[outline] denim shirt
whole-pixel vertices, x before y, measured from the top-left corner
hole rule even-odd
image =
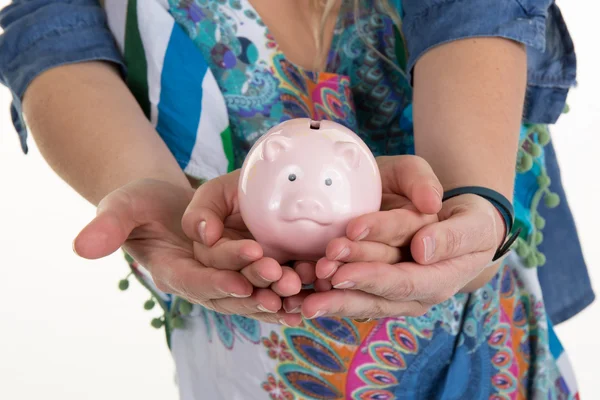
[[[527,94],[524,115],[525,122],[547,124],[555,123],[564,108],[569,89],[576,83],[576,59],[573,44],[559,9],[553,0],[401,0],[390,0],[401,11],[404,34],[409,52],[408,67],[409,74],[420,57],[431,48],[450,41],[473,37],[501,37],[511,39],[526,45],[528,60]],[[125,64],[109,29],[104,12],[97,0],[15,0],[0,12],[0,26],[5,30],[0,36],[0,82],[11,90],[13,97],[11,112],[14,125],[20,137],[23,151],[27,152],[27,131],[23,120],[21,101],[26,88],[36,76],[53,67],[82,61],[101,60],[116,63],[126,73]],[[563,201],[557,214],[555,242],[546,238],[544,243],[550,253],[547,264],[538,270],[549,315],[555,324],[573,316],[588,305],[594,298],[585,263],[577,240],[569,240],[566,248],[560,237],[567,235],[576,238],[576,230],[567,202]],[[562,194],[559,171],[555,155],[552,150],[547,157],[549,173],[554,175],[553,190]]]

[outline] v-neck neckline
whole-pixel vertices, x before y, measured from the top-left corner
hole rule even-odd
[[[347,10],[343,0],[335,18],[335,22],[331,39],[328,49],[325,65],[322,71],[316,71],[299,65],[291,61],[280,48],[275,40],[276,46],[274,51],[280,56],[289,64],[299,71],[305,74],[310,74],[314,76],[329,75],[338,75],[333,69],[332,63],[335,58],[334,56],[337,51],[339,40],[339,34],[342,30],[343,24],[346,19]],[[243,0],[245,3],[248,10],[252,12],[260,18],[260,15],[253,5],[250,0]],[[263,22],[262,27],[264,30],[265,35],[268,35],[275,39],[266,23]]]

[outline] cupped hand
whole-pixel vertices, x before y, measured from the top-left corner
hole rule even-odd
[[[284,300],[285,309],[292,310],[301,304],[302,316],[309,318],[325,315],[355,318],[377,318],[407,316],[418,316],[426,313],[431,306],[445,301],[460,291],[471,291],[485,284],[496,273],[498,263],[490,263],[496,250],[502,243],[506,229],[502,217],[489,201],[475,195],[462,195],[444,202],[442,210],[438,214],[440,221],[421,228],[414,236],[411,242],[412,255],[416,262],[402,262],[394,264],[379,262],[352,262],[340,266],[331,278],[332,290],[315,293],[307,293]]]
[[[420,157],[408,155],[377,157],[382,181],[382,202],[381,211],[368,214],[353,219],[347,226],[346,236],[332,240],[327,247],[326,256],[316,264],[316,277],[321,280],[329,279],[343,263],[364,262],[377,262],[392,264],[410,259],[410,242],[415,233],[421,228],[438,220],[437,214],[442,206],[442,186],[428,163]],[[326,287],[326,283],[320,283],[320,287]]]
[[[288,266],[282,266],[275,260],[264,256],[261,246],[255,241],[245,225],[240,213],[238,198],[238,184],[240,171],[236,170],[228,174],[209,181],[200,186],[196,192],[183,217],[182,224],[185,234],[194,241],[194,252],[197,259],[205,265],[220,269],[239,270],[255,288],[269,288],[279,295],[285,297],[297,294],[301,288],[301,282],[297,273]]]
[[[293,324],[300,323],[297,316],[286,317],[279,311],[282,305],[280,296],[268,289],[255,289],[250,281],[237,270],[210,267],[197,260],[194,254],[194,244],[185,234],[181,225],[183,215],[194,195],[194,190],[156,180],[140,180],[126,185],[107,195],[98,206],[97,215],[79,234],[73,242],[74,251],[83,258],[95,259],[107,256],[122,247],[149,271],[155,284],[160,291],[177,295],[189,301],[221,313],[242,315],[268,322]],[[221,252],[211,250],[212,261],[214,265],[236,258],[235,254],[250,249],[253,257],[257,254],[252,244],[243,241],[232,241],[227,249]]]

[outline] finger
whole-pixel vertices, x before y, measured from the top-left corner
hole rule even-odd
[[[423,227],[436,221],[438,216],[423,214],[417,211],[405,208],[386,211],[381,211],[363,215],[352,220],[347,224],[346,235],[350,240],[357,241],[367,241],[383,243],[393,247],[399,247],[407,245],[416,232]]]
[[[424,266],[416,263],[409,262],[392,265],[380,263],[354,263],[342,265],[330,281],[335,289],[345,289],[358,290],[394,301],[410,301],[415,300],[429,304],[437,304],[450,298],[469,282],[478,276],[487,263],[486,256],[479,253],[475,253],[437,263],[438,264]]]
[[[193,259],[179,259],[171,262],[167,260],[166,264],[159,266],[145,266],[150,272],[159,290],[168,293],[176,294],[199,303],[207,301],[229,297],[246,298],[251,296],[254,287],[238,272],[204,267]]]
[[[416,210],[414,206],[408,198],[401,195],[396,194],[392,193],[382,193],[381,211],[385,211],[395,209],[399,209],[411,207]]]
[[[302,315],[298,313],[299,314],[278,313],[279,318],[278,322],[286,326],[291,327],[297,327],[301,325],[302,325],[303,321]]]
[[[283,271],[282,266],[275,260],[271,258],[261,258],[261,259],[247,266],[240,271],[243,276],[245,276],[252,285],[258,288],[268,288],[272,283],[282,279]]]
[[[318,280],[325,280],[331,277],[342,263],[339,261],[333,261],[326,258],[322,258],[317,261],[315,268],[315,273]]]
[[[400,248],[391,246],[378,242],[362,241],[358,242],[352,241],[345,237],[333,239],[326,248],[326,258],[332,261],[351,262],[357,262],[361,261],[366,262],[376,261],[391,264],[400,262],[402,258],[402,252]]]
[[[495,215],[495,211],[491,205],[489,209],[474,209],[470,207],[456,212],[446,220],[428,225],[417,232],[411,242],[411,253],[415,261],[421,264],[430,264],[476,252],[485,252],[488,256],[488,263],[492,258],[494,253],[498,246],[497,220]]]
[[[297,314],[301,312],[302,304],[305,298],[310,294],[316,292],[312,290],[302,290],[299,294],[292,296],[283,299],[283,309],[288,313],[293,314]]]
[[[294,268],[300,279],[303,285],[308,285],[313,284],[316,279],[316,271],[315,273],[316,264],[313,262],[307,262],[301,261],[303,262],[297,262],[294,264]]]
[[[137,226],[133,213],[133,209],[130,198],[124,191],[117,190],[106,197],[98,204],[97,215],[76,237],[73,242],[73,250],[80,256],[87,259],[97,259],[113,253],[119,249],[124,243],[132,232]]]
[[[292,296],[297,294],[301,291],[302,285],[300,278],[296,272],[291,268],[287,266],[283,266],[283,273],[281,279],[271,285],[271,289],[280,296],[285,297]]]
[[[323,292],[328,291],[332,289],[332,286],[329,280],[317,279],[314,284],[314,291],[317,292]]]
[[[222,239],[211,247],[206,246],[201,243],[194,242],[194,254],[196,259],[205,266],[215,268],[233,270],[237,271],[262,258],[263,254],[261,246],[255,241],[246,239],[242,240],[236,240]]]
[[[378,163],[380,168],[384,192],[400,194],[408,197],[420,212],[428,214],[434,214],[438,213],[442,206],[442,198],[443,188],[428,162],[422,158],[417,156],[408,155],[406,156],[378,157]]]
[[[185,234],[192,240],[211,246],[221,238],[226,218],[236,211],[235,199],[237,198],[237,184],[239,176],[239,171],[237,170],[224,176],[213,179],[200,186],[196,191],[193,198],[185,212],[182,221],[182,227]]]
[[[332,290],[327,292],[311,294],[305,298],[302,307],[302,314],[304,318],[311,319],[325,316],[329,316],[353,318],[369,318],[376,319],[389,317],[412,316],[421,316],[427,312],[427,308],[417,301],[397,302],[387,300],[361,291]]]
[[[208,303],[211,309],[218,312],[226,314],[243,315],[249,315],[259,313],[267,313],[274,314],[282,309],[282,301],[280,297],[272,291],[268,289],[256,289],[250,297],[242,299],[236,298],[226,298],[214,300]]]

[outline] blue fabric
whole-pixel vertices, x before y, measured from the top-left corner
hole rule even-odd
[[[496,36],[509,38],[527,45],[528,59],[528,83],[525,120],[532,123],[554,123],[562,111],[569,88],[575,84],[576,61],[573,44],[558,7],[550,0],[403,0],[403,28],[409,50],[409,70],[425,52],[435,46],[457,39],[480,36]],[[36,76],[51,68],[72,63],[94,60],[110,61],[116,64],[126,73],[123,59],[106,24],[105,14],[96,0],[15,0],[0,12],[0,26],[5,30],[0,36],[0,82],[9,88],[13,96],[11,115],[16,129],[20,137],[23,150],[27,151],[27,132],[22,116],[21,100],[27,87]],[[570,318],[593,301],[594,297],[569,207],[560,183],[558,164],[554,151],[548,151],[546,158],[549,175],[553,182],[552,189],[560,195],[563,201],[557,209],[549,210],[539,207],[549,226],[545,231],[545,239],[539,249],[547,255],[547,264],[538,271],[550,318],[556,324]]]
[[[524,122],[548,124],[555,123],[563,110],[568,90],[576,81],[576,60],[573,43],[559,9],[552,0],[402,0],[403,14],[403,29],[409,53],[408,70],[411,72],[419,58],[431,48],[450,41],[473,37],[504,37],[527,45],[528,65],[528,76],[527,99],[524,112]]]
[[[196,141],[197,131],[202,107],[203,89],[202,85],[208,66],[195,44],[189,40],[187,35],[179,25],[175,24],[173,28],[165,56],[161,84],[160,100],[158,105],[159,109],[159,115],[156,129],[173,154],[182,169],[186,168],[190,160],[192,150]],[[186,102],[179,102],[173,100],[184,95]]]
[[[561,205],[553,210],[542,206],[538,208],[538,212],[546,221],[546,229],[544,229],[544,240],[537,249],[548,256],[546,264],[538,269],[538,275],[543,292],[546,310],[553,324],[556,325],[574,316],[593,302],[595,297],[586,266],[579,240],[576,227],[561,180],[560,169],[552,141],[544,148],[546,159],[546,171],[551,181],[550,189],[561,197]]]

